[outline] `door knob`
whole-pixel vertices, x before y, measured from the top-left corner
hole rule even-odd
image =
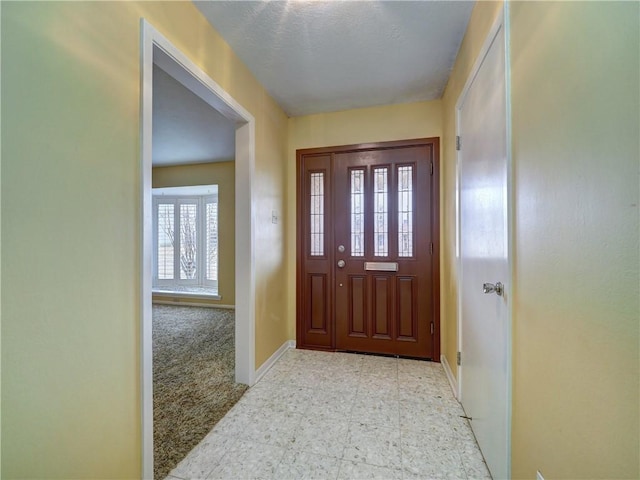
[[[345,262],[344,260],[340,260],[337,262],[337,266],[340,268],[343,268],[345,266]]]
[[[484,283],[483,286],[483,292],[486,294],[495,293],[499,296],[503,295],[504,286],[501,282],[497,282],[495,285],[491,283]]]

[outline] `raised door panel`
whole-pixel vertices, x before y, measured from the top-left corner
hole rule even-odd
[[[328,283],[326,274],[313,274],[308,276],[309,287],[309,291],[308,295],[309,299],[309,309],[308,318],[310,322],[308,329],[309,333],[322,334],[326,334],[329,328],[329,318],[327,306],[328,302]]]
[[[407,341],[417,341],[418,333],[417,325],[416,296],[417,292],[415,286],[415,279],[412,277],[397,277],[397,310],[398,338]]]
[[[393,336],[393,293],[391,288],[393,279],[389,276],[373,276],[372,279],[373,286],[372,313],[373,337],[378,339],[391,340]]]
[[[362,337],[367,337],[369,331],[367,323],[367,297],[366,278],[362,276],[349,276],[349,291],[350,302],[349,315],[349,336]]]

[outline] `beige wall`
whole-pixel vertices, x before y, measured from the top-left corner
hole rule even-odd
[[[639,478],[639,322],[639,206],[640,58],[640,3],[514,2],[511,6],[511,29],[513,155],[515,166],[516,297],[513,337],[513,477],[533,479],[538,468],[546,478]]]
[[[152,182],[153,188],[218,184],[218,215],[219,227],[218,292],[220,300],[197,299],[197,303],[205,303],[225,305],[235,305],[235,161],[163,167],[153,167]],[[168,299],[163,296],[160,300],[172,300],[176,303],[194,301],[186,297],[174,299]]]
[[[271,210],[279,210],[286,219],[285,184],[287,152],[287,117],[190,2],[14,2],[2,2],[2,277],[12,281],[2,283],[2,478],[133,478],[140,476],[140,269],[140,176],[139,73],[140,17],[144,17],[215,80],[256,118],[256,364],[260,364],[287,339],[284,255],[285,223],[271,224]]]
[[[442,136],[442,109],[440,100],[433,101],[367,108],[289,118],[289,142],[287,172],[287,196],[289,204],[287,222],[287,288],[289,295],[288,307],[289,337],[295,340],[296,274],[296,150],[300,149],[419,138],[438,137]]]
[[[533,479],[539,469],[546,478],[639,478],[639,358],[638,353],[639,295],[638,146],[639,117],[639,3],[512,2],[511,7],[512,115],[515,206],[515,267],[514,271],[512,477]],[[444,215],[443,316],[456,316],[455,203],[455,103],[496,14],[502,9],[501,3],[477,3],[443,99],[444,117]],[[445,340],[445,354],[454,369],[457,333],[453,327]]]

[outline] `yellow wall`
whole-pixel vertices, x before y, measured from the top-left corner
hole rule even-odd
[[[296,276],[296,150],[300,149],[421,138],[442,136],[442,110],[440,100],[435,101],[375,107],[289,118],[289,141],[287,175],[287,196],[289,204],[287,222],[287,270],[289,337],[295,340]],[[446,328],[444,318],[442,328]]]
[[[516,244],[515,312],[513,336],[513,477],[533,479],[538,468],[546,478],[640,478],[639,463],[639,348],[639,209],[640,55],[640,3],[515,2],[511,5],[512,119],[515,172]]]
[[[0,432],[2,431],[2,424],[1,420],[2,416],[2,370],[1,366],[2,350],[2,344],[1,340],[2,336],[2,309],[0,308]],[[0,253],[2,251],[1,246],[1,240],[2,236],[1,233],[2,229],[1,212],[1,199],[2,197],[1,193],[2,189],[1,175],[2,168],[1,167],[2,151],[0,146]],[[0,476],[1,478],[2,466],[2,457],[1,453],[2,449],[2,435],[0,434]],[[0,306],[1,306],[2,289],[1,286],[1,254],[0,256]],[[1,37],[2,11],[0,6],[0,35]],[[1,131],[2,133],[1,124],[1,114],[0,117],[0,145],[1,147]],[[0,92],[2,88],[2,80],[0,74]],[[1,100],[1,93],[0,98]]]
[[[295,149],[443,135],[442,302],[444,352],[455,370],[456,310],[453,205],[455,169],[453,106],[500,5],[478,1],[443,100],[288,119],[191,3],[95,3],[2,3],[2,255],[2,477],[133,478],[140,473],[139,348],[139,17],[145,17],[256,117],[256,262],[256,366],[261,365],[287,338],[295,338]],[[537,468],[548,478],[639,478],[638,343],[638,154],[638,3],[513,3],[512,8],[513,127],[516,201],[516,253],[514,336],[513,473],[515,478],[534,478]],[[271,224],[273,209],[285,222]]]
[[[219,257],[218,282],[218,294],[221,300],[197,299],[197,303],[205,303],[227,305],[235,305],[235,161],[153,168],[152,188],[218,184]],[[186,297],[174,299],[163,297],[159,300],[174,300],[176,303],[194,301]]]
[[[512,477],[533,479],[538,469],[547,478],[639,478],[639,286],[639,150],[640,74],[639,3],[515,2],[511,4],[512,117],[515,206],[515,270],[514,275]],[[443,99],[444,119],[444,169],[443,316],[453,318],[457,313],[455,241],[455,103],[502,3],[477,3]],[[445,354],[454,370],[457,332],[451,328],[445,342]]]
[[[256,276],[256,364],[260,364],[288,338],[285,303],[284,224],[271,224],[271,209],[286,213],[285,188],[287,145],[287,117],[190,2],[1,2],[2,14],[2,278],[2,478],[134,478],[140,476],[140,307],[139,286],[140,266],[139,21],[143,16],[201,67],[256,118]]]

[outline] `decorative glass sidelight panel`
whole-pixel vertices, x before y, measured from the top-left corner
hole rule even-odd
[[[398,257],[413,257],[413,196],[413,166],[403,166],[398,168]]]
[[[364,256],[364,169],[350,170],[350,189],[351,211],[351,256],[356,257]]]
[[[386,257],[389,253],[388,224],[388,167],[382,167],[380,168],[374,168],[373,172],[374,194],[374,256],[381,257]]]
[[[160,203],[158,206],[157,229],[158,227],[157,238],[157,261],[158,279],[165,280],[174,280],[174,211],[175,207],[173,203]]]
[[[179,209],[180,215],[179,219],[180,223],[180,279],[195,279],[197,272],[197,238],[198,234],[197,229],[197,204],[193,203],[185,203],[179,205]]]
[[[310,256],[324,256],[324,172],[310,173]]]

